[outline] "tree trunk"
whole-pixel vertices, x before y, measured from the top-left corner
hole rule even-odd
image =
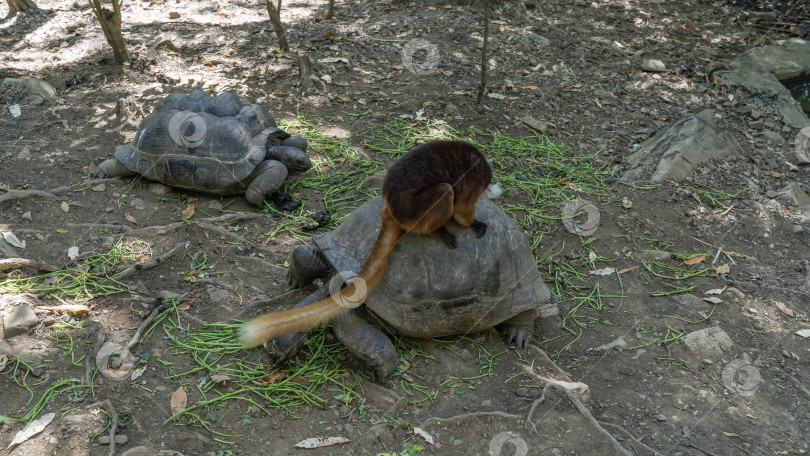
[[[326,14],[326,18],[329,19],[333,18],[334,14],[334,6],[335,0],[329,0],[327,13]]]
[[[484,0],[484,15],[485,19],[483,39],[481,55],[481,80],[477,99],[476,108],[479,112],[482,108],[482,103],[486,90],[486,74],[487,62],[486,58],[488,38],[489,18],[489,0]]]
[[[29,0],[6,0],[9,9],[8,13],[6,17],[11,17],[15,16],[18,12],[22,11],[26,11],[29,9],[37,9],[36,5],[33,1]]]
[[[101,26],[108,44],[112,47],[115,57],[116,62],[121,64],[130,62],[130,57],[127,51],[121,31],[121,4],[120,0],[112,0],[113,11],[101,7],[100,0],[89,0],[96,17]]]
[[[284,29],[280,18],[281,0],[278,0],[278,7],[273,6],[272,0],[266,0],[267,9],[270,20],[274,27],[279,44],[279,49],[283,52],[288,52],[288,45]]]

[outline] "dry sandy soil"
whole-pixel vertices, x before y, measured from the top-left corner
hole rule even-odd
[[[723,455],[807,454],[810,449],[810,340],[796,333],[810,328],[810,224],[795,205],[777,196],[791,181],[810,186],[810,170],[790,168],[796,132],[743,92],[726,90],[704,74],[708,63],[727,62],[750,47],[781,42],[806,29],[752,24],[746,19],[757,3],[646,1],[509,2],[492,15],[488,96],[481,112],[475,110],[483,19],[480,10],[447,2],[337,2],[335,18],[325,19],[323,3],[296,0],[286,3],[282,14],[292,51],[281,53],[263,4],[252,2],[125,2],[124,36],[135,59],[131,65],[117,66],[87,3],[43,0],[41,10],[0,21],[0,77],[35,77],[56,87],[56,101],[33,105],[5,93],[0,107],[0,230],[26,242],[24,248],[6,245],[0,257],[19,257],[74,269],[67,250],[77,246],[80,258],[106,253],[119,241],[126,254],[115,273],[178,248],[166,261],[107,285],[121,291],[91,298],[89,315],[73,317],[41,308],[72,303],[73,298],[0,291],[0,312],[24,302],[37,308],[38,324],[2,344],[0,417],[25,417],[46,393],[56,393],[36,416],[56,414],[46,430],[19,446],[7,447],[24,423],[7,419],[0,427],[0,455],[109,454],[99,439],[115,410],[118,454],[290,454],[297,451],[313,454],[658,454]],[[256,352],[215,353],[183,346],[205,323],[228,322],[252,303],[271,301],[250,310],[293,304],[315,288],[289,292],[285,278],[288,253],[300,240],[290,235],[288,215],[254,209],[241,196],[222,198],[174,190],[139,179],[90,180],[93,168],[134,135],[139,121],[168,93],[198,89],[216,93],[231,91],[262,105],[292,130],[301,127],[300,114],[323,137],[308,150],[317,169],[292,178],[285,190],[308,211],[329,211],[338,220],[369,193],[347,192],[348,204],[325,203],[326,194],[307,185],[306,176],[335,173],[335,185],[354,178],[360,162],[328,156],[324,138],[381,167],[392,159],[375,148],[384,126],[454,128],[464,137],[471,127],[515,137],[535,135],[523,121],[528,115],[544,124],[545,134],[574,157],[591,156],[604,172],[605,192],[587,198],[599,209],[599,229],[583,239],[568,231],[556,213],[523,227],[538,241],[537,256],[559,312],[537,320],[534,347],[518,352],[492,332],[444,341],[404,340],[401,344],[401,370],[384,385],[373,385],[328,333],[313,340],[331,350],[329,357],[310,354],[309,378],[330,377],[311,388],[294,363],[286,381],[316,400],[282,409],[274,405],[284,392],[253,395],[227,376],[239,358],[261,371]],[[623,185],[617,179],[635,147],[661,126],[707,108],[715,109],[719,122],[743,144],[743,155],[702,165],[687,180],[657,186]],[[172,313],[132,349],[143,375],[135,380],[110,380],[83,360],[98,350],[101,339],[125,344],[160,298],[176,298],[192,305]],[[438,66],[421,75],[404,68],[402,47],[415,38],[437,46]],[[718,327],[727,336],[703,353],[682,342],[689,333]],[[313,73],[325,82],[301,89],[295,52],[306,51],[315,63]],[[292,449],[295,443],[311,437],[344,437],[350,442],[313,450]],[[184,386],[192,412],[172,423],[171,395]],[[570,395],[558,388],[543,388],[547,377],[584,383],[589,391]],[[502,206],[541,204],[516,188],[506,188]],[[806,2],[775,2],[795,20],[806,19]],[[665,62],[664,72],[642,72],[641,61],[650,58]],[[0,283],[34,275],[31,269],[11,269]],[[706,188],[740,196],[712,203]],[[683,256],[708,254],[702,262],[685,266]],[[562,180],[559,193],[570,200],[577,193]],[[203,402],[231,392],[234,399],[205,406]],[[624,272],[602,276],[588,273],[608,266]],[[768,141],[762,130],[779,133],[786,141]],[[100,271],[80,268],[71,281]],[[193,202],[196,212],[188,223],[183,212]],[[413,433],[415,426],[431,436],[433,443]],[[765,120],[760,131],[748,127],[754,119]],[[271,387],[283,380],[260,376]],[[152,47],[167,38],[175,47]],[[399,149],[413,144],[405,135]]]

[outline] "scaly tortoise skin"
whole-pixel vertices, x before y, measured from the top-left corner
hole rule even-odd
[[[233,93],[223,93],[213,98],[201,91],[195,91],[190,94],[172,93],[162,100],[150,115],[143,119],[132,142],[115,148],[114,159],[106,160],[97,167],[96,177],[129,176],[139,174],[146,178],[179,188],[217,195],[231,195],[244,193],[250,203],[261,206],[265,197],[277,191],[287,177],[289,171],[303,171],[312,167],[306,152],[306,141],[300,137],[293,137],[279,128],[268,112],[259,105],[246,103]]]
[[[528,240],[517,224],[492,201],[482,199],[476,206],[476,217],[488,224],[487,234],[478,239],[473,231],[450,221],[446,227],[458,238],[458,248],[452,250],[429,236],[407,235],[398,244],[382,281],[370,294],[362,306],[335,319],[333,327],[336,335],[349,351],[371,368],[377,381],[383,381],[395,371],[397,363],[396,349],[386,333],[426,338],[471,333],[497,325],[509,342],[515,341],[518,348],[526,348],[534,329],[534,311],[549,299],[551,293],[541,278]],[[314,246],[299,246],[294,249],[287,278],[293,287],[304,286],[321,277],[326,285],[298,304],[302,305],[314,302],[336,292],[348,277],[334,272],[359,271],[374,245],[381,222],[382,197],[375,197],[357,208],[336,230],[313,236]],[[285,336],[277,341],[276,354],[290,350],[279,345],[289,344],[294,338]]]

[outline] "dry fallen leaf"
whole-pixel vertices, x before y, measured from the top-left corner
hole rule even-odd
[[[191,203],[186,206],[186,208],[182,210],[181,217],[184,220],[188,220],[192,218],[194,214],[195,210],[195,208],[194,203]]]
[[[739,253],[732,251],[724,251],[724,253],[728,256],[733,257],[737,257],[752,260],[756,260],[756,258],[750,256],[745,254]]]
[[[175,415],[185,410],[187,405],[187,394],[183,387],[181,386],[173,393],[170,399],[170,408],[173,415]]]
[[[312,383],[309,380],[304,377],[298,376],[291,378],[290,381],[294,382],[303,386],[308,386]]]
[[[623,208],[627,209],[631,209],[633,207],[633,203],[629,198],[625,197],[622,200],[622,204]]]
[[[783,176],[784,175],[775,171],[772,171],[771,174],[772,177],[777,178],[782,178]]]
[[[69,305],[52,306],[46,307],[37,307],[38,310],[45,310],[62,314],[67,314],[75,316],[88,316],[90,309],[87,305]]]
[[[287,378],[287,373],[285,372],[279,371],[275,373],[261,378],[260,377],[259,382],[265,385],[273,384],[278,382]]]
[[[617,270],[614,268],[604,268],[596,270],[592,271],[589,271],[589,274],[594,275],[604,276],[613,274]]]
[[[136,218],[127,213],[125,213],[125,219],[130,222],[134,224],[137,224],[137,222]]]
[[[79,249],[77,246],[73,246],[68,249],[67,253],[68,257],[72,260],[74,260],[78,257],[79,253]]]
[[[730,271],[730,267],[727,263],[725,264],[720,266],[716,268],[716,273],[719,274],[728,274]]]
[[[729,437],[739,437],[739,435],[735,433],[725,432],[724,430],[723,434]]]
[[[194,300],[190,300],[192,301],[188,301],[178,304],[176,307],[177,310],[186,310],[190,308],[194,302]]]
[[[70,207],[68,203],[63,201],[60,206],[60,207],[62,211],[67,213],[69,211]]]
[[[637,267],[634,267],[630,268],[626,268],[618,271],[619,274],[623,274],[636,271],[637,269]]]
[[[414,434],[421,436],[428,444],[434,445],[435,443],[433,438],[429,433],[422,429],[418,427],[414,427],[413,430]]]
[[[177,12],[170,12],[169,14],[169,18],[172,19],[176,19],[180,18],[180,14]]]
[[[716,289],[712,289],[705,292],[705,294],[710,295],[719,295],[723,293],[725,291],[726,287],[725,287],[721,289],[720,288]]]
[[[785,306],[782,302],[776,301],[775,304],[778,309],[785,314],[791,317],[795,317],[794,312],[789,308]]]
[[[341,437],[327,437],[325,438],[312,438],[306,439],[296,444],[295,447],[302,448],[307,448],[309,449],[322,447],[345,443],[347,443],[351,440]]]
[[[683,263],[687,265],[691,265],[698,264],[706,260],[708,256],[702,255],[700,256],[692,257],[692,258],[684,260]]]

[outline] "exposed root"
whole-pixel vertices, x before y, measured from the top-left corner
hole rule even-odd
[[[537,376],[538,378],[547,382],[542,392],[541,397],[535,400],[526,417],[524,424],[527,428],[530,423],[535,432],[539,433],[531,417],[537,406],[545,400],[548,388],[553,387],[563,392],[585,418],[609,440],[614,448],[621,454],[627,456],[633,455],[627,450],[606,430],[602,427],[580,400],[574,391],[578,390],[582,391],[583,386],[587,391],[587,385],[578,382],[576,383],[563,382],[553,379]]]
[[[0,204],[4,203],[8,201],[18,200],[28,198],[35,197],[58,198],[53,194],[47,192],[39,190],[9,190],[4,194],[0,196]]]
[[[110,414],[112,422],[110,428],[109,436],[110,440],[110,447],[109,456],[114,456],[115,452],[115,433],[117,428],[118,422],[118,417],[116,412],[112,405],[111,401],[107,398],[104,402],[108,413]]]
[[[128,350],[135,346],[138,342],[145,329],[149,326],[156,316],[172,306],[172,303],[164,303],[160,305],[155,307],[150,314],[141,324],[133,336],[127,344],[126,349]]]
[[[610,427],[615,429],[621,432],[634,442],[634,444],[639,446],[651,454],[656,455],[660,455],[660,453],[654,450],[641,442],[633,436],[630,432],[618,425],[611,423],[599,421],[600,425],[604,427]]]
[[[496,416],[509,419],[522,420],[521,416],[500,411],[495,411],[487,412],[479,411],[455,416],[447,418],[433,417],[427,419],[419,425],[423,428],[432,422],[450,422],[465,419],[471,417],[492,416]]]
[[[27,268],[45,272],[54,272],[58,270],[56,267],[33,260],[21,258],[10,258],[6,259],[0,260],[0,272],[12,269]]]

